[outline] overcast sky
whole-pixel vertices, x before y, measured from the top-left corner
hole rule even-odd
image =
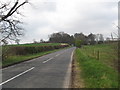
[[[77,0],[30,0],[31,5],[27,5],[22,8],[24,10],[20,11],[26,16],[21,19],[25,22],[24,29],[25,27],[25,32],[24,30],[25,35],[22,37],[21,38],[21,42],[19,43],[24,43],[33,42],[33,39],[37,40],[35,41],[40,41],[40,39],[48,40],[48,35],[49,35],[53,33],[62,31],[72,35],[75,33],[79,33],[81,32],[87,35],[91,33],[96,34],[100,33],[104,35],[104,37],[110,37],[110,34],[113,32],[117,33],[117,28],[116,28],[118,16],[118,2],[119,0]]]

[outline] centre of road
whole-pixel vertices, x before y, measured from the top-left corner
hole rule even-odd
[[[42,62],[45,63],[53,59],[54,58],[50,58],[47,60]]]
[[[53,59],[55,57],[51,57],[53,58],[49,58],[48,60],[43,61],[43,63],[45,63]],[[61,54],[57,54],[57,55],[54,56],[56,57],[60,55]]]

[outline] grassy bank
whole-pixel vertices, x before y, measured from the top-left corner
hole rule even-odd
[[[112,46],[104,45],[97,45],[95,46],[87,46],[80,49],[77,48],[75,52],[75,61],[76,59],[79,64],[79,68],[81,69],[81,74],[80,74],[83,79],[84,79],[85,87],[86,88],[117,88],[118,86],[118,74],[117,70],[110,66],[111,65],[106,63],[106,59],[104,58],[108,58],[109,55],[109,59],[110,58],[112,57],[111,54],[107,53],[110,55],[104,54],[109,51],[105,51],[108,49],[106,48],[112,48]],[[92,51],[94,48],[94,50],[98,49],[99,47],[99,50],[104,51],[104,52],[105,53],[100,55],[104,55],[102,56],[101,56],[100,60],[97,60],[97,59],[93,53]],[[108,62],[112,63],[112,59]],[[111,53],[113,53],[112,51]],[[104,47],[105,46],[107,47]]]

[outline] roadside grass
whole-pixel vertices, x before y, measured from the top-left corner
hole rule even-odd
[[[81,69],[81,74],[80,74],[83,79],[84,79],[85,87],[86,88],[118,88],[118,74],[117,70],[113,69],[114,68],[107,66],[104,62],[103,64],[100,60],[96,60],[94,57],[88,56],[88,53],[91,53],[87,51],[87,50],[83,52],[82,48],[80,49],[77,48],[75,52],[75,58],[79,64],[79,68]],[[101,47],[103,46],[98,46]]]
[[[79,67],[79,63],[77,61],[75,55],[73,55],[72,68],[71,78],[71,82],[70,86],[72,86],[69,88],[85,88],[84,81],[84,80],[81,76],[81,68]]]
[[[2,67],[4,67],[15,64],[21,62],[28,60],[32,60],[31,59],[39,57],[47,54],[55,52],[66,48],[61,48],[63,49],[56,49],[51,51],[47,51],[34,54],[22,55],[14,55],[7,57],[7,59],[3,61],[2,62]],[[65,47],[68,48],[70,47]]]

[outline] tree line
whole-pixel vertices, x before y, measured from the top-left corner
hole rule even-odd
[[[97,43],[99,43],[99,44],[104,42],[104,38],[102,34],[96,34],[90,33],[89,35],[85,35],[82,33],[75,33],[74,35],[70,35],[67,33],[61,32],[57,32],[59,33],[54,33],[49,36],[49,41],[47,42],[54,43],[67,43],[73,45],[71,44],[75,45],[76,42],[80,42],[82,46],[83,45],[93,45]]]

